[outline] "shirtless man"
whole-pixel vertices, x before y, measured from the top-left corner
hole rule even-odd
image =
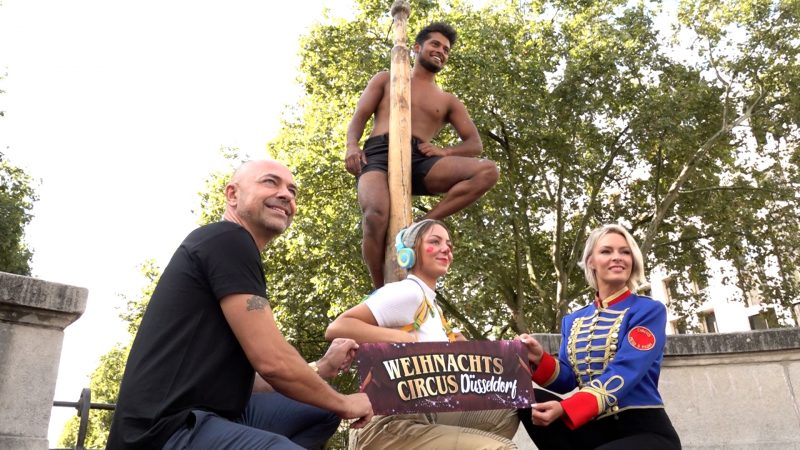
[[[417,195],[445,194],[444,198],[421,219],[442,219],[469,206],[495,185],[499,176],[496,164],[492,161],[475,158],[483,151],[480,136],[463,103],[453,95],[440,89],[435,82],[435,76],[444,66],[448,59],[451,46],[456,42],[456,31],[447,24],[436,22],[422,29],[416,37],[413,51],[417,59],[411,73],[412,163],[412,194]],[[345,162],[347,170],[358,178],[358,198],[363,217],[362,224],[363,232],[362,253],[376,289],[384,285],[383,269],[385,241],[389,218],[389,191],[387,178],[390,99],[390,73],[382,70],[371,79],[361,96],[347,131],[347,147]],[[451,124],[461,139],[459,144],[444,148],[429,143],[447,123]],[[369,118],[374,115],[374,125],[362,152],[358,144]]]

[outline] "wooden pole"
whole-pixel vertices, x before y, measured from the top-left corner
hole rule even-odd
[[[388,179],[390,198],[389,223],[387,232],[384,271],[385,282],[399,281],[405,277],[405,272],[396,263],[395,237],[399,230],[409,225],[412,219],[411,212],[411,124],[410,101],[410,60],[407,42],[407,21],[410,14],[410,6],[406,0],[396,0],[390,12],[394,20],[395,39],[391,54],[390,79],[390,117],[388,163]]]

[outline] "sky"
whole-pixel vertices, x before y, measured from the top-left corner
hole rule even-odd
[[[349,15],[351,0],[294,0],[287,2],[248,1],[157,0],[0,0],[0,71],[8,74],[0,83],[0,109],[7,113],[0,120],[0,150],[11,164],[21,167],[37,181],[33,220],[26,229],[26,240],[33,252],[33,277],[89,289],[87,308],[82,317],[66,329],[54,399],[75,402],[101,357],[116,343],[127,340],[126,326],[117,316],[125,306],[122,294],[135,298],[146,283],[138,267],[152,257],[162,269],[183,237],[197,225],[198,194],[210,172],[229,167],[220,152],[221,147],[234,147],[253,158],[266,156],[266,144],[279,130],[281,112],[302,95],[298,83],[298,37],[322,17],[323,8],[330,8],[336,16]],[[54,447],[65,422],[76,412],[69,408],[53,408],[49,432],[50,446]]]

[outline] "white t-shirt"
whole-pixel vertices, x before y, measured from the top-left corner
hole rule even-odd
[[[442,323],[439,309],[435,301],[436,293],[417,277],[409,274],[406,279],[401,281],[387,284],[376,291],[363,302],[369,307],[379,326],[390,328],[400,328],[414,322],[415,313],[423,301],[423,290],[434,309],[435,316],[428,315],[427,319],[422,323],[419,329],[411,332],[420,342],[431,341],[448,341],[448,337]]]

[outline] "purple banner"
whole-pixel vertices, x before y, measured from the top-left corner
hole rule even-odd
[[[478,410],[529,407],[532,399],[531,373],[527,360],[527,350],[520,341],[481,341],[361,344],[357,354],[358,368],[361,390],[367,393],[376,414],[383,415],[418,412]]]

